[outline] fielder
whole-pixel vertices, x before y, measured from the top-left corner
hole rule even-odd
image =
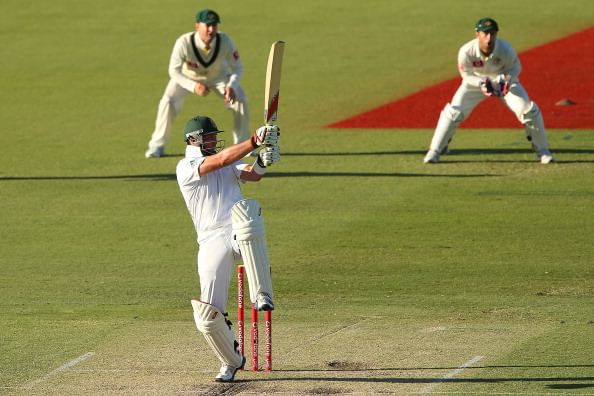
[[[145,156],[146,158],[161,157],[165,154],[164,146],[168,143],[174,118],[180,112],[185,99],[188,93],[193,93],[202,97],[206,96],[212,91],[218,96],[224,99],[226,105],[233,115],[233,131],[234,143],[238,143],[248,138],[250,133],[247,97],[240,85],[240,79],[243,73],[243,68],[238,51],[233,41],[227,34],[218,31],[219,15],[214,11],[206,9],[198,12],[196,16],[195,31],[183,34],[176,41],[170,58],[169,69],[170,80],[167,85],[159,104],[155,125]]]
[[[245,357],[240,354],[226,311],[230,283],[236,261],[241,257],[247,273],[251,301],[259,311],[269,311],[274,309],[271,277],[260,207],[255,200],[243,199],[239,184],[249,181],[256,182],[260,180],[269,166],[280,160],[279,137],[279,127],[269,125],[261,127],[247,140],[224,149],[224,142],[216,136],[221,132],[210,117],[196,116],[188,121],[184,130],[184,139],[187,143],[185,158],[179,161],[176,169],[177,181],[196,230],[199,247],[197,262],[201,290],[200,298],[191,300],[196,325],[222,364],[220,371],[215,380],[219,382],[229,382],[234,380],[235,373],[245,365]],[[246,154],[261,147],[257,159],[252,165],[240,161]]]
[[[458,67],[462,78],[462,82],[450,103],[446,104],[440,115],[429,149],[424,159],[424,163],[436,163],[440,161],[440,156],[448,152],[448,146],[458,126],[465,119],[470,115],[475,106],[490,96],[494,96],[502,100],[524,126],[527,138],[536,154],[539,161],[543,164],[552,163],[554,159],[549,149],[543,118],[538,105],[529,99],[528,94],[520,83],[518,77],[521,70],[521,65],[516,53],[509,43],[497,37],[499,28],[497,22],[491,18],[482,18],[475,25],[475,38],[461,47],[458,54]]]

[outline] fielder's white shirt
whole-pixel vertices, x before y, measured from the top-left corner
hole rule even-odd
[[[240,161],[201,176],[198,170],[205,158],[198,147],[187,145],[185,159],[180,160],[176,168],[176,174],[179,187],[196,229],[198,244],[223,227],[231,226],[231,208],[235,203],[243,198],[240,188],[240,173],[248,165]]]
[[[222,32],[218,32],[207,52],[205,44],[200,38],[198,32],[191,32],[181,35],[176,41],[170,58],[169,75],[174,81],[188,91],[193,92],[197,82],[201,82],[211,87],[221,82],[237,90],[243,71],[243,67],[239,57],[239,53],[234,43],[228,35]]]
[[[494,79],[501,74],[510,75],[510,82],[516,81],[521,70],[521,65],[518,57],[514,49],[507,41],[497,38],[493,52],[488,57],[483,55],[480,50],[478,38],[475,38],[461,47],[458,54],[458,67],[464,83],[479,88],[482,77],[488,77]]]

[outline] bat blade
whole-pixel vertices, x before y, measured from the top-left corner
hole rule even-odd
[[[264,120],[266,124],[271,124],[275,122],[277,118],[278,107],[279,103],[280,84],[282,64],[285,44],[285,41],[275,41],[271,47],[268,59],[266,75],[264,113]]]

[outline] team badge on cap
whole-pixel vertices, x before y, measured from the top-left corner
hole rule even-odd
[[[218,14],[214,11],[209,9],[205,9],[198,12],[196,16],[196,22],[200,23],[204,23],[208,25],[214,25],[220,23],[220,18]]]
[[[475,26],[475,30],[478,32],[498,31],[499,30],[497,22],[494,19],[486,17],[488,18],[483,18],[478,21]]]

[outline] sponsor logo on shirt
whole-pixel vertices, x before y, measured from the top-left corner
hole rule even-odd
[[[187,66],[192,68],[197,69],[199,68],[199,65],[197,63],[187,60],[189,61],[186,61]]]
[[[473,68],[474,67],[479,68],[484,67],[484,62],[481,60],[476,60],[472,61]]]

